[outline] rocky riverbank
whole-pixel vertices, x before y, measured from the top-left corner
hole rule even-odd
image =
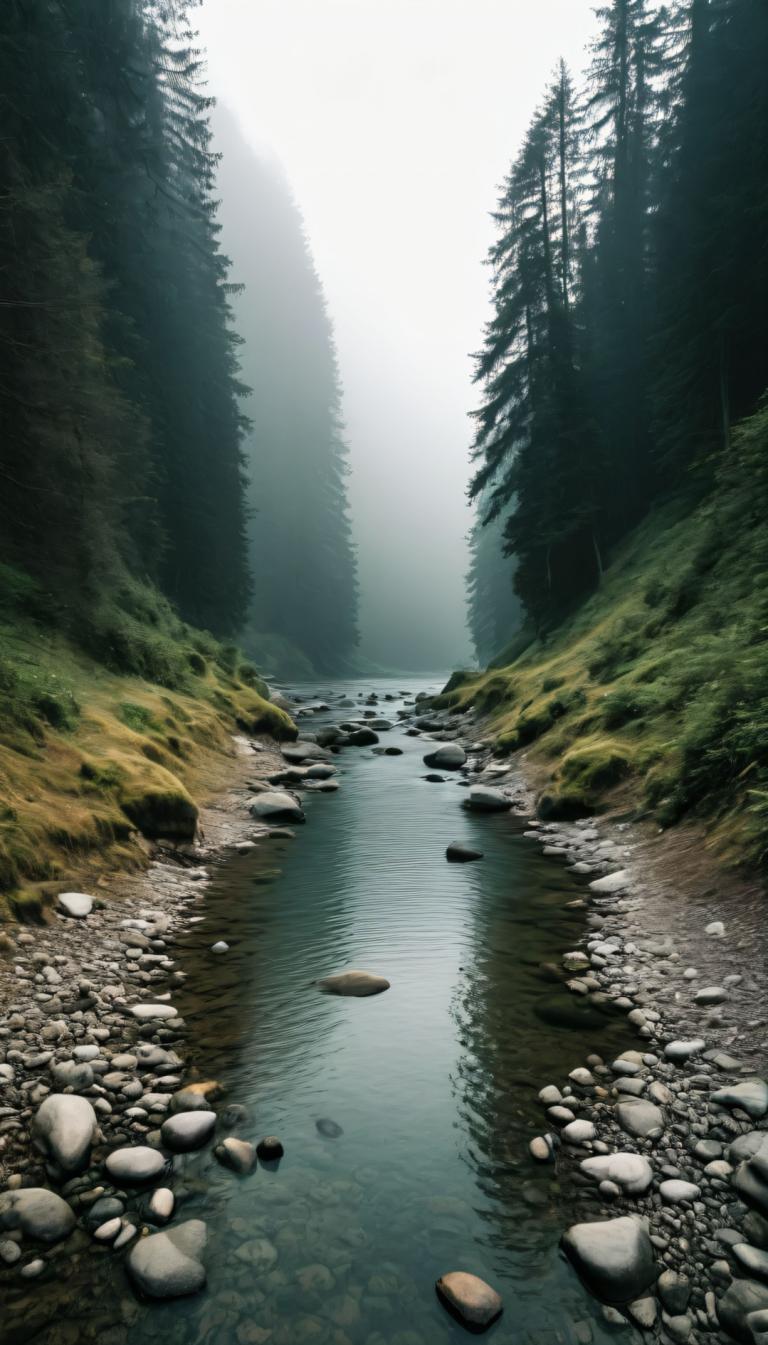
[[[638,1036],[637,1048],[608,1061],[593,1053],[575,1064],[566,1079],[544,1080],[540,1095],[545,1129],[530,1142],[531,1163],[566,1167],[583,1186],[584,1219],[563,1233],[563,1249],[614,1325],[629,1324],[678,1344],[720,1336],[765,1345],[768,1329],[768,1087],[766,1083],[765,970],[759,898],[754,890],[735,891],[735,885],[695,863],[678,871],[678,884],[641,828],[608,819],[583,818],[571,825],[537,820],[533,797],[518,766],[495,757],[489,740],[472,741],[473,717],[430,712],[416,722],[417,729],[446,744],[424,755],[425,764],[463,772],[468,789],[467,806],[484,810],[509,810],[526,819],[525,837],[584,881],[583,893],[570,903],[585,910],[585,934],[578,948],[563,949],[562,965],[545,970],[562,978],[569,991],[606,1014],[624,1013]]]

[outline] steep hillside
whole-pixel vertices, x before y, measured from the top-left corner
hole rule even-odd
[[[96,606],[78,625],[77,634],[50,609],[50,599],[30,577],[4,566],[0,575],[0,895],[15,914],[34,914],[49,882],[61,882],[103,867],[143,862],[147,838],[191,839],[195,830],[198,802],[220,780],[233,753],[232,733],[236,730],[292,738],[297,733],[289,717],[267,700],[267,689],[234,645],[223,645],[182,622],[159,594],[128,579],[111,600]]]
[[[481,676],[458,674],[450,681],[441,701],[461,708],[471,703],[487,713],[489,726],[504,753],[523,749],[539,790],[541,816],[570,817],[613,803],[654,816],[664,828],[692,815],[706,821],[712,845],[732,859],[763,863],[768,855],[768,536],[765,526],[768,414],[765,408],[736,432],[732,458],[720,472],[715,491],[694,508],[679,500],[654,510],[615,555],[597,592],[551,634],[505,656]]]

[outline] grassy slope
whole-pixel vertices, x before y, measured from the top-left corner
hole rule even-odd
[[[237,651],[185,626],[149,591],[130,615],[114,609],[97,614],[90,635],[93,645],[105,640],[109,650],[94,658],[17,603],[0,613],[0,904],[17,914],[34,914],[51,883],[61,884],[106,867],[144,862],[147,837],[189,838],[195,831],[197,803],[221,778],[236,730],[294,738],[296,731],[288,716],[264,699],[265,687]]]
[[[525,748],[539,786],[541,815],[568,817],[611,803],[654,815],[664,827],[688,815],[705,818],[712,845],[730,859],[763,862],[768,851],[768,663],[768,544],[761,510],[742,485],[712,497],[692,511],[671,504],[653,514],[626,542],[606,573],[601,589],[545,642],[536,642],[514,659],[477,677],[454,677],[442,702],[462,706],[472,703],[487,712],[501,751]]]

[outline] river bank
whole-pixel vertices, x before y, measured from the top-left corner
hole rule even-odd
[[[521,777],[482,746],[459,771],[437,770],[421,762],[444,740],[471,739],[474,723],[424,712],[397,692],[332,692],[330,716],[310,701],[299,707],[304,740],[351,736],[336,727],[349,713],[368,744],[352,755],[315,747],[316,767],[242,740],[233,788],[204,817],[200,845],[158,855],[147,875],[117,876],[97,892],[107,900],[83,921],[57,917],[55,931],[19,931],[9,1013],[3,1024],[5,1175],[8,1190],[54,1186],[78,1220],[74,1234],[47,1249],[8,1227],[0,1240],[11,1342],[69,1342],[56,1318],[82,1304],[81,1339],[257,1342],[373,1340],[375,1322],[399,1317],[384,1341],[452,1339],[464,1329],[429,1307],[429,1288],[437,1274],[461,1264],[501,1287],[507,1311],[492,1331],[504,1342],[522,1315],[541,1332],[552,1301],[585,1343],[614,1328],[617,1309],[593,1309],[555,1252],[566,1227],[629,1212],[649,1215],[656,1264],[687,1273],[690,1299],[677,1287],[664,1320],[645,1302],[629,1320],[680,1341],[713,1329],[712,1286],[721,1294],[734,1238],[758,1237],[722,1168],[730,1144],[756,1123],[712,1102],[713,1083],[737,1082],[760,1066],[759,979],[749,971],[751,918],[689,944],[688,928],[715,918],[711,904],[694,904],[682,921],[648,877],[644,839],[604,821],[584,826],[529,825],[530,796]],[[172,1325],[126,1283],[124,1254],[112,1249],[129,1227],[154,1237],[165,1225],[151,1201],[159,1189],[187,1223],[211,1225],[209,1294],[174,1302]],[[274,1128],[288,1149],[278,1174],[264,1166],[242,1183],[217,1162],[210,1144],[183,1154],[163,1143],[162,1122],[192,1103],[209,1115],[214,1083],[225,1091],[215,1107],[217,1138],[243,1138],[246,1148]],[[92,1104],[101,1130],[85,1169],[69,1177],[29,1148],[29,1122],[53,1090]],[[392,978],[392,991],[371,1001],[323,1000],[310,982],[358,959]],[[270,778],[303,790],[310,825],[293,839],[248,814]],[[580,1164],[630,1151],[653,1166],[652,1182],[640,1201],[603,1173],[603,1187]],[[143,1143],[163,1157],[162,1171],[147,1185],[114,1180],[103,1166],[109,1153]],[[617,1101],[659,1107],[664,1134],[627,1135],[613,1108]],[[501,788],[515,808],[492,816],[462,808],[466,786]],[[453,840],[486,852],[476,865],[445,864],[445,848]],[[664,1057],[669,1038],[704,1037],[684,1063]],[[700,1191],[679,1203],[666,1202],[661,1182],[694,1180]],[[707,1053],[724,1052],[743,1021],[751,1023],[726,1069]],[[588,888],[620,865],[626,876],[615,894]],[[694,992],[711,984],[727,992],[722,1003],[697,1007]],[[132,1020],[134,999],[177,1014]],[[518,1298],[535,1256],[535,1306]],[[723,972],[724,951],[738,952],[745,966]],[[489,1219],[504,1257],[483,1245]],[[536,1137],[546,1146],[544,1163],[526,1151]],[[685,978],[693,946],[699,977]],[[230,944],[225,957],[211,953],[220,939]],[[511,875],[524,900],[516,913]]]

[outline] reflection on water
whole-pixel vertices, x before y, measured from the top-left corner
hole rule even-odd
[[[395,729],[381,739],[404,750],[394,758],[355,749],[342,756],[342,789],[307,797],[308,822],[294,840],[272,840],[225,866],[199,904],[201,916],[176,949],[188,982],[175,1001],[188,1022],[194,1069],[225,1084],[227,1100],[248,1108],[238,1133],[252,1140],[270,1132],[281,1136],[287,1154],[278,1167],[241,1179],[219,1167],[209,1152],[179,1161],[180,1217],[204,1217],[210,1229],[209,1288],[196,1299],[150,1307],[135,1304],[118,1259],[82,1244],[65,1288],[38,1284],[23,1315],[15,1304],[13,1342],[99,1339],[100,1345],[162,1341],[164,1345],[439,1345],[466,1335],[437,1303],[432,1284],[447,1269],[466,1268],[490,1280],[505,1297],[505,1313],[489,1334],[500,1345],[525,1337],[563,1341],[599,1340],[607,1328],[557,1253],[558,1235],[583,1195],[562,1189],[554,1169],[535,1169],[526,1144],[542,1123],[536,1093],[544,1082],[558,1081],[591,1050],[613,1051],[628,1043],[615,1020],[579,1018],[580,1007],[539,970],[578,938],[580,917],[564,907],[575,893],[570,878],[521,837],[521,827],[508,817],[476,817],[461,810],[462,785],[452,777],[440,786],[423,780],[423,743]],[[392,990],[370,1000],[346,1000],[320,995],[311,982],[347,966],[360,966],[388,976]],[[455,839],[485,851],[481,864],[448,865],[443,851]],[[371,689],[357,684],[326,689],[336,698]],[[231,947],[225,958],[211,955],[209,945],[223,937]],[[315,1124],[325,1117],[342,1131],[326,1138]],[[51,1325],[52,1305],[68,1319]],[[570,1019],[572,1028],[554,1026],[552,1017]]]

